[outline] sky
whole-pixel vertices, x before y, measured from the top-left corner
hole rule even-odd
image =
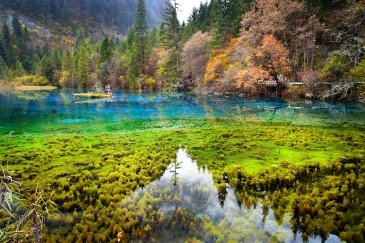
[[[179,7],[180,9],[178,13],[178,17],[180,21],[181,22],[185,21],[185,23],[190,15],[191,15],[192,11],[192,10],[195,6],[196,8],[200,6],[200,2],[206,2],[206,0],[179,0],[176,2],[178,2],[180,6]]]

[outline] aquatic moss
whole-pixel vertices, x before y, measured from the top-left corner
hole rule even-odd
[[[280,221],[288,213],[292,214],[291,226],[294,230],[303,232],[303,240],[313,235],[321,235],[324,239],[331,233],[339,235],[345,240],[351,242],[363,239],[363,197],[365,172],[364,149],[361,145],[365,142],[362,130],[346,128],[337,129],[324,127],[296,126],[286,124],[254,123],[243,124],[234,122],[227,124],[216,120],[213,124],[209,126],[125,132],[69,134],[65,133],[53,134],[16,135],[11,137],[0,137],[0,162],[17,171],[17,175],[24,183],[25,187],[35,187],[39,180],[40,186],[57,203],[58,208],[65,217],[50,219],[50,225],[59,224],[59,230],[53,231],[51,226],[46,234],[49,239],[70,239],[81,242],[92,241],[116,241],[118,234],[123,241],[138,238],[151,239],[160,226],[173,221],[169,216],[157,213],[155,207],[162,204],[162,199],[152,201],[148,196],[137,205],[124,200],[134,191],[144,187],[160,177],[174,158],[179,145],[187,147],[189,152],[202,168],[206,167],[211,171],[219,192],[220,204],[224,204],[227,187],[232,187],[240,204],[252,207],[265,200],[266,208],[271,207],[276,218]],[[225,239],[222,233],[215,226],[203,223],[188,212],[177,207],[175,224],[166,227],[177,227],[199,239],[203,239],[193,232],[203,231],[201,227],[206,227],[211,234],[204,239]],[[172,202],[179,204],[180,198],[168,198]],[[247,236],[236,240],[251,239]],[[125,204],[124,210],[117,210]]]

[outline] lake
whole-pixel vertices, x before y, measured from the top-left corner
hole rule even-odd
[[[71,91],[40,92],[25,92],[0,96],[0,125],[1,133],[12,132],[47,132],[50,126],[52,132],[57,131],[57,126],[62,130],[65,126],[80,125],[75,127],[85,127],[101,125],[98,129],[107,129],[107,125],[112,125],[118,123],[138,122],[147,124],[156,120],[165,121],[167,125],[173,126],[173,121],[197,119],[240,119],[256,121],[283,122],[306,125],[332,125],[348,123],[357,126],[365,126],[365,106],[360,104],[353,104],[301,101],[288,102],[280,100],[248,99],[226,96],[200,96],[184,93],[148,93],[144,94],[128,93],[115,93],[113,99],[97,100],[79,100],[75,102]]]
[[[56,205],[50,208],[50,215],[45,215],[45,239],[58,242],[253,242],[323,242],[360,241],[364,238],[365,176],[365,106],[359,103],[333,103],[313,101],[292,101],[242,98],[227,96],[206,96],[187,93],[115,93],[112,99],[96,100],[73,100],[72,91],[45,91],[0,94],[0,163],[14,171],[14,177],[21,181],[24,188],[28,190],[39,186]],[[5,227],[5,221],[1,221],[0,226]],[[20,207],[15,203],[14,208]]]

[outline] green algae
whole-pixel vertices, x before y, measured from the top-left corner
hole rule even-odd
[[[365,231],[363,226],[364,198],[360,196],[364,189],[364,169],[365,139],[364,130],[344,127],[337,128],[291,125],[284,123],[254,123],[220,120],[216,119],[208,123],[198,121],[194,123],[164,124],[162,129],[153,127],[157,124],[141,125],[130,123],[112,127],[101,133],[90,130],[77,134],[64,133],[22,134],[0,137],[0,163],[9,167],[23,183],[24,187],[34,188],[39,181],[41,187],[57,205],[61,215],[56,213],[56,207],[49,219],[46,236],[49,241],[75,241],[84,242],[91,241],[114,242],[118,239],[125,241],[132,239],[153,239],[152,229],[158,229],[159,225],[171,221],[151,210],[148,200],[139,205],[128,204],[127,208],[114,209],[129,195],[138,188],[142,188],[162,176],[167,167],[174,159],[179,146],[185,146],[201,167],[207,167],[213,175],[223,203],[227,184],[233,188],[239,202],[249,207],[260,202],[273,209],[279,223],[288,211],[293,213],[292,221],[293,229],[302,230],[304,241],[311,235],[320,235],[324,238],[330,233],[340,235],[342,239],[352,242],[361,241]],[[195,227],[209,229],[218,241],[221,234],[219,228],[182,210],[176,211],[178,220],[174,224],[179,224],[185,232]]]

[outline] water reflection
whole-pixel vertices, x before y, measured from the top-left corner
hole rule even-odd
[[[237,242],[266,242],[270,241],[291,242],[301,242],[300,233],[293,234],[290,224],[290,215],[284,215],[282,221],[278,222],[271,208],[259,203],[248,208],[238,203],[233,190],[227,186],[223,197],[214,184],[212,176],[207,169],[201,168],[190,158],[186,150],[180,149],[177,154],[176,162],[172,162],[162,177],[145,188],[137,190],[130,197],[123,200],[122,207],[127,209],[145,207],[153,209],[154,213],[149,212],[149,215],[159,215],[161,223],[147,229],[152,230],[153,239],[159,242],[177,242],[193,238],[209,242],[226,242],[230,241]],[[330,235],[327,242],[341,242],[337,236]],[[321,237],[309,238],[309,242],[321,242]],[[143,224],[148,224],[152,220],[145,218]],[[138,242],[138,237],[133,238]]]
[[[250,120],[259,121],[274,121],[316,125],[346,123],[365,126],[365,108],[358,104],[353,104],[317,102],[287,102],[279,100],[248,99],[236,97],[210,96],[199,96],[183,93],[173,93],[169,94],[163,93],[144,94],[128,93],[115,93],[113,99],[79,102],[74,102],[72,95],[73,91],[65,91],[35,92],[37,91],[11,94],[0,94],[0,126],[12,125],[14,120],[18,121],[17,126],[8,129],[30,129],[35,126],[51,125],[65,119],[72,121],[86,120],[91,124],[98,124],[108,122],[151,121],[155,121],[157,126],[164,126],[173,119],[182,119],[201,118],[208,122],[213,122],[220,118],[232,118],[244,121]]]

